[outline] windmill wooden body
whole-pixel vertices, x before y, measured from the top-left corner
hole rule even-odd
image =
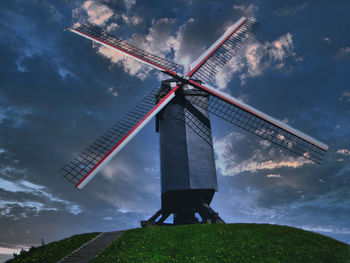
[[[174,214],[174,224],[186,224],[199,222],[194,213],[199,213],[203,222],[224,222],[210,206],[214,193],[218,190],[209,113],[213,114],[281,147],[315,162],[320,163],[329,146],[287,125],[220,91],[205,84],[214,78],[219,71],[236,53],[243,44],[249,39],[257,24],[243,16],[232,26],[205,52],[191,65],[191,70],[185,76],[180,72],[182,67],[173,62],[149,53],[111,35],[94,25],[87,23],[71,29],[71,31],[150,66],[170,76],[169,80],[163,81],[160,89],[154,89],[121,120],[60,170],[61,174],[78,188],[84,187],[101,169],[112,157],[116,155],[139,130],[154,117],[156,117],[157,129],[160,133],[161,182],[162,206],[148,221],[142,221],[142,225],[162,225],[170,214]]]

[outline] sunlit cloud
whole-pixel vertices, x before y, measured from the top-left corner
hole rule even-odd
[[[281,178],[281,175],[279,174],[267,174],[266,176],[269,178]]]
[[[338,149],[336,153],[343,155],[350,156],[350,150],[348,149],[339,149],[339,151]]]
[[[96,44],[92,44],[97,48],[99,54],[107,58],[114,64],[120,65],[124,68],[125,72],[131,76],[134,76],[139,78],[142,80],[146,79],[150,70],[150,68],[145,66],[141,63],[137,61],[118,52],[104,46]]]
[[[241,82],[241,85],[245,85],[247,79],[261,76],[266,71],[270,69],[277,70],[282,70],[288,67],[286,60],[287,58],[292,57],[296,63],[303,61],[303,58],[297,55],[294,51],[293,37],[291,33],[286,33],[275,40],[271,42],[267,41],[263,44],[256,39],[250,43],[248,43],[246,47],[242,48],[241,52],[228,63],[218,75],[216,79],[216,85],[221,89],[225,89],[228,83],[229,83],[233,76],[237,74]]]
[[[98,25],[104,25],[107,21],[113,14],[113,12],[108,6],[89,0],[83,3],[83,9],[87,12],[89,21]]]
[[[171,33],[175,19],[162,18],[153,22],[147,35],[133,34],[131,39],[125,40],[139,48],[151,53],[162,57],[166,57],[168,53],[172,52],[176,53],[178,49],[178,44],[177,40]],[[141,79],[142,80],[146,79],[151,71],[150,67],[143,64],[114,50],[97,44],[93,44],[97,49],[99,54],[109,59],[114,64],[121,65],[126,73]],[[125,22],[136,24],[141,22],[141,20],[128,17],[123,15]]]
[[[262,162],[256,161],[246,161],[242,163],[237,165],[235,168],[227,170],[228,169],[220,169],[223,170],[223,175],[233,175],[246,171],[252,172],[256,172],[259,170],[273,170],[273,169],[286,167],[291,168],[299,168],[306,164],[311,163],[311,161],[306,160],[302,158],[287,157],[286,160],[282,161],[275,161],[271,160]]]
[[[243,141],[245,137],[238,133],[229,133],[229,134],[220,139],[215,139],[214,142],[215,151],[217,156],[216,161],[216,166],[222,175],[227,176],[232,176],[244,172],[250,172],[254,173],[261,170],[273,170],[279,168],[299,168],[307,164],[311,164],[311,161],[302,157],[296,157],[285,155],[281,150],[277,150],[274,148],[266,149],[267,147],[263,145],[254,149],[249,156],[249,158],[243,159],[239,159],[239,155],[237,153],[236,145],[238,141]]]

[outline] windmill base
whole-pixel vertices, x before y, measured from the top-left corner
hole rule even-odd
[[[162,209],[158,210],[154,215],[147,220],[141,221],[141,227],[149,226],[172,225],[197,224],[210,223],[225,223],[220,217],[209,205],[213,196],[214,192],[213,190],[181,190],[177,191],[170,191],[162,195]],[[174,215],[173,223],[164,223],[166,219],[170,216],[170,213]],[[194,215],[198,213],[202,219],[201,221]]]

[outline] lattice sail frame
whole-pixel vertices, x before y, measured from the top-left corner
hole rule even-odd
[[[320,163],[324,154],[327,150],[328,146],[293,128],[216,89],[202,85],[202,81],[210,81],[218,72],[235,54],[251,35],[257,26],[255,22],[243,17],[231,27],[204,53],[192,65],[192,69],[186,76],[176,73],[182,66],[137,48],[126,42],[110,35],[105,31],[89,23],[71,29],[71,31],[159,70],[173,77],[175,82],[171,83],[171,90],[159,93],[158,89],[150,92],[126,117],[116,124],[102,136],[69,163],[64,166],[60,171],[63,176],[80,188],[84,187],[101,169],[111,158],[121,150],[132,137],[173,98],[175,97],[175,92],[183,85],[188,84],[198,89],[202,92],[204,91],[208,94],[200,99],[193,96],[188,101],[193,104],[206,109],[210,112],[256,135],[315,162]],[[176,116],[184,119],[187,125],[192,125],[194,130],[200,131],[203,139],[208,138],[208,128],[196,123],[196,119],[185,106],[183,116]],[[209,96],[209,104],[204,102]]]
[[[111,35],[105,31],[98,27],[93,24],[87,22],[69,30],[91,40],[107,47],[115,50],[125,55],[148,65],[172,76],[177,72],[182,70],[182,66],[153,54],[138,48],[127,42]]]
[[[192,103],[229,122],[247,131],[271,142],[298,155],[302,156],[312,161],[320,164],[327,148],[327,146],[320,142],[316,141],[312,138],[269,116],[263,113],[257,114],[256,113],[260,112],[232,97],[231,100],[235,100],[236,104],[231,103],[208,93],[209,97],[209,105],[207,99],[203,99],[203,97],[195,96],[188,97],[188,100]]]
[[[179,87],[174,84],[172,89],[165,92],[159,93],[159,88],[152,89],[125,117],[119,121],[111,128],[107,131],[93,143],[66,165],[61,168],[60,174],[69,181],[75,184],[77,188],[83,188],[102,168],[104,164],[105,164],[125,146],[138,132],[175,96],[175,92]]]
[[[210,47],[195,61],[191,65],[191,71],[187,75],[187,77],[207,82],[215,78],[217,74],[232,58],[239,50],[248,40],[252,35],[256,29],[259,24],[254,21],[243,17],[232,26]]]

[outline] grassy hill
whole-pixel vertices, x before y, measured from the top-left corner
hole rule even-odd
[[[315,262],[334,263],[350,263],[350,246],[334,239],[310,232],[295,228],[284,226],[261,224],[213,224],[211,225],[189,225],[170,227],[153,227],[130,230],[125,233],[108,247],[96,258],[91,262],[95,263],[136,262],[227,262],[261,262],[272,263],[276,262],[307,263]]]
[[[214,224],[210,225],[190,225],[167,227],[150,227],[139,229],[128,230],[101,253],[98,257],[90,262],[95,263],[136,262],[216,262],[261,262],[272,263],[276,262],[307,263],[317,262],[328,263],[350,263],[350,246],[329,237],[295,228],[284,226],[261,224]],[[55,262],[67,254],[68,250],[73,251],[73,245],[67,245],[74,243],[78,248],[83,239],[87,241],[98,234],[93,233],[75,236],[37,248],[18,256],[9,262],[35,262],[44,263]],[[79,246],[76,240],[80,240]]]

